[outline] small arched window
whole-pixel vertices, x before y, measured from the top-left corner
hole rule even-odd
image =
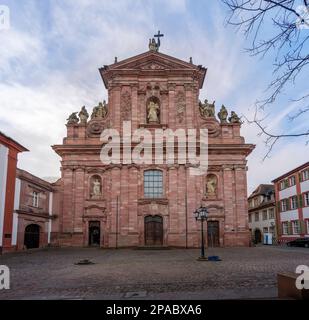
[[[147,198],[159,198],[163,197],[163,178],[162,171],[158,170],[148,170],[144,172],[144,196]]]

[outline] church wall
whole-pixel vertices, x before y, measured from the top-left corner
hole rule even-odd
[[[87,121],[83,124],[67,124],[67,136],[64,140],[64,144],[53,147],[62,156],[62,178],[61,182],[63,190],[59,207],[59,244],[85,246],[89,244],[89,227],[92,222],[99,222],[101,230],[100,245],[108,248],[141,246],[145,245],[145,217],[149,215],[160,215],[163,220],[163,245],[182,247],[198,247],[200,243],[200,222],[195,221],[193,213],[202,203],[209,211],[209,221],[219,221],[219,245],[225,246],[248,245],[247,201],[246,186],[246,156],[252,149],[252,145],[245,145],[244,138],[240,136],[240,123],[221,123],[213,117],[202,117],[199,113],[199,90],[202,84],[201,78],[207,73],[204,68],[190,64],[174,66],[171,60],[155,62],[156,57],[150,56],[142,59],[140,69],[135,69],[140,62],[134,60],[131,65],[118,70],[116,62],[114,70],[105,69],[101,74],[106,73],[105,83],[108,89],[108,111],[106,117]],[[190,165],[172,165],[148,166],[131,164],[127,165],[104,165],[100,162],[99,155],[101,143],[99,139],[101,130],[108,127],[122,132],[122,122],[131,120],[132,131],[142,127],[152,130],[156,128],[182,129],[207,128],[209,135],[209,173],[217,177],[217,193],[210,196],[206,194],[207,175],[193,176],[189,173]],[[164,193],[162,199],[148,199],[144,197],[143,171],[152,168],[157,168],[163,171]],[[147,103],[153,97],[157,97],[160,109],[159,123],[151,124],[147,123]],[[101,177],[101,196],[92,198],[91,194],[93,174]],[[205,241],[208,245],[207,233],[205,224]],[[66,146],[71,146],[71,151],[67,151]],[[163,66],[166,62],[166,71]]]

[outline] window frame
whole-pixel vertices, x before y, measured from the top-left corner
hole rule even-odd
[[[143,171],[143,190],[144,198],[151,199],[156,199],[163,198],[164,196],[164,180],[163,171],[159,169],[148,169]],[[147,175],[147,173],[152,173],[152,175]],[[160,192],[156,191],[160,189]],[[155,173],[160,173],[158,174],[153,174]]]
[[[284,235],[288,235],[289,233],[289,225],[288,221],[283,221],[282,224],[282,234]]]
[[[290,198],[290,209],[292,210],[296,210],[298,207],[298,203],[297,199],[298,200],[296,195],[292,196]],[[295,199],[295,202],[292,201]],[[292,205],[295,204],[295,206]]]
[[[280,201],[280,208],[281,210],[279,211],[284,212],[288,211],[288,202],[287,204],[288,199],[283,199],[281,200]],[[285,204],[285,207],[283,207],[283,204]]]
[[[40,207],[39,206],[39,192],[35,191],[32,191],[32,206],[36,208]]]
[[[292,225],[292,234],[293,234],[297,235],[301,233],[301,229],[300,222],[299,220],[295,220],[291,221]],[[298,229],[297,231],[299,232],[295,232],[295,226],[297,223],[297,229]]]
[[[274,219],[275,217],[275,212],[274,208],[270,208],[269,210],[268,208],[268,215],[269,219]]]

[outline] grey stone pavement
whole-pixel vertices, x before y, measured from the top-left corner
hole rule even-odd
[[[295,271],[296,266],[302,264],[309,265],[309,249],[265,246],[248,248],[222,248],[210,249],[206,251],[206,255],[218,255],[223,260],[219,262],[197,261],[199,250],[193,249],[152,250],[75,248],[55,248],[7,254],[0,256],[0,265],[7,265],[11,272],[11,290],[0,290],[0,300],[5,299],[165,299],[173,300],[184,299],[277,299],[276,276],[279,271]],[[91,265],[75,265],[80,259],[89,259],[95,263]]]

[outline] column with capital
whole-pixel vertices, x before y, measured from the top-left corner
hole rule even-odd
[[[173,130],[177,129],[176,128],[176,124],[175,103],[175,94],[176,84],[174,83],[169,83],[168,86],[169,95],[168,98],[168,111],[169,109],[168,118],[168,127]]]
[[[238,242],[237,245],[243,245],[248,246],[250,239],[250,235],[248,223],[248,215],[247,192],[247,179],[246,170],[247,170],[245,165],[234,165],[235,185],[235,191],[236,213],[236,217],[237,239]]]
[[[64,233],[72,233],[73,231],[73,211],[75,208],[73,205],[73,173],[74,175],[73,169],[69,167],[66,167],[62,169],[63,171],[62,175],[63,185],[63,211],[61,227],[61,231]]]
[[[197,109],[195,110],[194,100],[193,85],[191,84],[185,84],[184,87],[185,87],[186,103],[186,117],[185,121],[187,130],[188,128],[193,129],[191,128],[196,128],[196,124],[193,121],[194,115],[194,111],[195,113]]]
[[[121,212],[121,196],[120,191],[121,185],[120,187],[121,181],[121,170],[120,166],[114,166],[111,170],[111,181],[112,179],[111,188],[111,194],[110,203],[111,201],[110,223],[109,246],[112,247],[118,248],[119,246],[119,224]]]
[[[223,165],[223,200],[225,220],[224,244],[226,246],[231,246],[235,245],[235,241],[236,229],[237,229],[235,212],[236,208],[235,197],[235,183],[234,178],[233,165]]]
[[[85,204],[84,194],[85,176],[85,172],[84,168],[80,167],[75,170],[75,185],[74,202],[75,206],[74,223],[74,232],[78,233],[83,232],[83,216]]]

